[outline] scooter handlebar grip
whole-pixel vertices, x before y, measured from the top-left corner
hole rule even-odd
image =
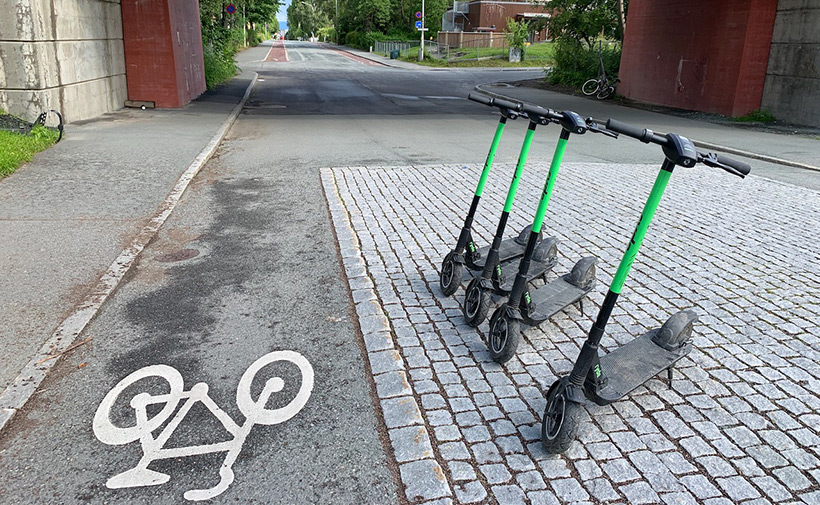
[[[717,154],[717,161],[722,164],[730,167],[737,171],[743,178],[751,172],[751,167],[749,164]]]
[[[618,121],[614,119],[608,119],[606,123],[606,129],[632,137],[645,143],[650,143],[650,142],[662,145],[666,144],[666,139],[653,133],[651,130],[639,128],[629,124]]]
[[[563,117],[563,114],[557,113],[551,109],[546,109],[542,107],[535,105],[524,103],[523,102],[522,107],[523,111],[529,115],[544,117],[548,118],[548,119],[560,121]]]
[[[480,94],[472,93],[468,93],[468,99],[485,105],[492,106],[493,104],[493,99],[484,95]]]

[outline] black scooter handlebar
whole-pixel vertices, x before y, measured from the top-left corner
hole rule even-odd
[[[742,178],[749,174],[751,170],[750,165],[718,154],[698,151],[697,156],[698,161],[708,166],[722,169],[730,174],[738,176]],[[669,141],[666,136],[659,135],[648,129],[644,129],[612,119],[608,119],[606,123],[606,129],[614,131],[632,137],[645,143],[654,143],[665,147]]]
[[[606,123],[606,129],[628,136],[632,137],[645,143],[654,143],[662,146],[666,145],[667,141],[665,137],[655,134],[652,130],[639,128],[629,124],[618,121],[614,119],[608,119]]]
[[[698,152],[701,163],[702,162],[708,166],[720,168],[729,173],[743,178],[750,173],[751,169],[750,165],[746,163],[726,157],[716,153],[706,153]]]
[[[476,93],[469,93],[467,99],[489,106],[507,109],[517,112],[521,112],[523,108],[523,104],[501,99],[489,97],[485,95]]]

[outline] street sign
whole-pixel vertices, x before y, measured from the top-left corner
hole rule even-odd
[[[415,16],[417,19],[421,19],[422,15],[423,14],[419,11],[418,10],[415,14]]]
[[[415,25],[417,29],[421,29],[422,27],[422,21],[417,21],[416,20]]]
[[[236,7],[232,4],[228,4],[225,8],[226,12],[229,14],[234,14],[236,11]]]

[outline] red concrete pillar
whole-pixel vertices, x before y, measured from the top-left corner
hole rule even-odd
[[[760,106],[777,4],[776,0],[630,0],[619,78],[622,82],[618,89],[619,94],[638,101],[734,116],[744,115]]]
[[[129,100],[155,102],[157,107],[168,108],[182,107],[205,91],[204,66],[198,0],[122,0],[123,36],[128,94]]]

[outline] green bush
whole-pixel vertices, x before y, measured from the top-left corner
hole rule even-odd
[[[213,45],[206,45],[203,49],[203,53],[206,84],[207,89],[212,89],[218,85],[225,82],[233,77],[238,71],[233,59],[233,55],[236,51],[230,51],[225,48],[220,48]]]
[[[599,73],[598,47],[587,47],[580,42],[567,38],[561,38],[555,43],[554,64],[547,76],[550,83],[572,86],[580,86],[588,79],[597,77]],[[602,60],[607,74],[612,80],[617,77],[620,61],[621,51],[618,45],[608,45],[602,49]]]

